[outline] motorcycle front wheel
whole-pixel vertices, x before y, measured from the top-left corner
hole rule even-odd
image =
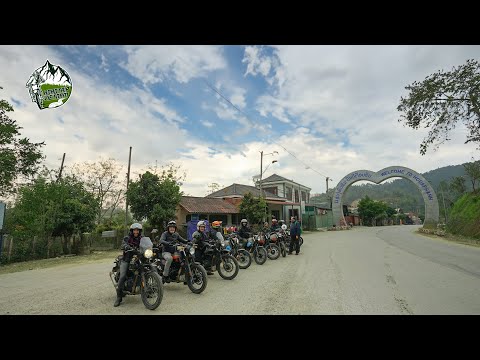
[[[253,253],[255,262],[259,265],[263,265],[266,262],[267,258],[267,253],[264,247],[258,246]]]
[[[207,285],[207,275],[206,271],[203,266],[196,264],[191,264],[190,267],[193,276],[187,275],[187,284],[189,288],[193,293],[198,294],[204,291]]]
[[[221,261],[222,262],[217,263],[217,264],[216,268],[219,274],[223,279],[230,280],[234,279],[237,275],[239,271],[239,265],[236,259],[231,255],[225,255],[227,256],[222,256]]]
[[[268,244],[265,249],[267,251],[267,255],[270,260],[274,260],[278,259],[280,255],[280,251],[279,247],[275,244]]]
[[[163,286],[161,278],[159,274],[155,272],[150,272],[145,274],[145,282],[142,287],[141,294],[142,301],[145,307],[150,310],[155,310],[161,303],[163,299]]]
[[[236,258],[239,265],[240,269],[246,269],[250,266],[252,261],[251,256],[249,252],[243,249],[239,249]]]

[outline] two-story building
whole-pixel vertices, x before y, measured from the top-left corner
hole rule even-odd
[[[205,219],[210,221],[219,220],[223,221],[223,225],[239,225],[243,215],[239,213],[239,205],[246,193],[250,193],[256,197],[264,195],[267,205],[267,221],[271,221],[272,217],[285,220],[288,222],[291,216],[295,216],[301,220],[303,215],[313,205],[309,204],[311,188],[298,183],[290,179],[274,174],[262,180],[262,188],[246,185],[236,183],[214,192],[204,197],[199,197],[183,196],[177,209],[176,213],[177,221],[182,224],[186,224],[191,220],[196,220]]]

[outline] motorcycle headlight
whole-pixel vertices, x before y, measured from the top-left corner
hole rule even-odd
[[[195,253],[195,249],[192,245],[192,247],[190,247],[189,251],[191,255],[194,255]]]
[[[145,258],[151,258],[153,256],[153,252],[152,249],[149,249],[145,250],[144,254]]]

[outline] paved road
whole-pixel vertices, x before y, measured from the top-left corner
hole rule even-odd
[[[210,276],[208,286],[204,293],[195,296],[184,284],[166,284],[163,302],[157,310],[151,311],[144,308],[140,296],[127,296],[119,308],[114,308],[115,292],[108,275],[113,261],[102,261],[92,264],[72,265],[0,275],[0,314],[286,314],[480,314],[480,249],[426,237],[413,233],[417,226],[397,226],[395,227],[355,228],[349,231],[323,232],[304,235],[305,243],[299,256],[292,255],[273,261],[268,260],[262,267],[253,263],[249,269],[241,270],[236,279],[229,281],[221,279],[218,274]]]

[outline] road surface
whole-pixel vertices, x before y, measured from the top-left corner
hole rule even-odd
[[[173,283],[166,284],[162,303],[156,310],[150,311],[143,306],[140,296],[127,296],[119,307],[114,308],[115,292],[108,274],[114,261],[103,260],[93,264],[71,265],[0,275],[0,314],[147,314],[151,315],[174,314],[407,314],[480,314],[480,248],[430,238],[414,233],[418,226],[391,226],[393,227],[356,228],[346,231],[316,232],[303,235],[305,241],[299,256],[291,255],[274,261],[268,260],[262,267],[253,263],[247,270],[241,270],[236,278],[230,281],[221,279],[217,273],[209,276],[208,285],[203,294],[192,294],[186,285]]]

